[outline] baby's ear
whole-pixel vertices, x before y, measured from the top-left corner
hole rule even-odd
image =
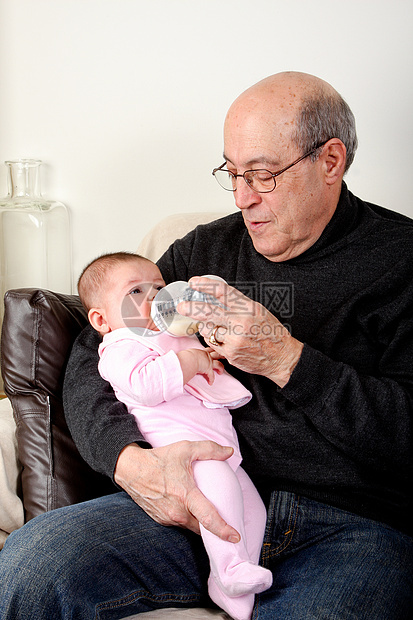
[[[91,308],[88,313],[88,317],[89,321],[93,328],[101,334],[105,334],[111,331],[105,316],[105,313],[103,309],[95,308]]]

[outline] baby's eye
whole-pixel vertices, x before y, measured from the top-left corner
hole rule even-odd
[[[159,291],[163,289],[164,287],[164,285],[160,285],[156,287],[156,290]]]
[[[137,294],[142,293],[142,290],[138,287],[134,289],[129,292],[129,294],[134,295],[132,294]]]

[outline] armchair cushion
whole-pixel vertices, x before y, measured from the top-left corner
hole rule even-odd
[[[93,471],[80,456],[70,435],[64,418],[61,393],[66,362],[75,338],[87,323],[87,317],[78,297],[34,289],[17,289],[6,292],[2,331],[1,360],[5,391],[11,402],[17,428],[18,457],[22,466],[21,490],[26,520],[52,509],[93,498],[117,490],[111,480]]]

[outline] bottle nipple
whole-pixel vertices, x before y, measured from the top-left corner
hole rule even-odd
[[[157,293],[152,303],[151,312],[151,316],[156,326],[161,332],[166,331],[170,334],[177,337],[182,336],[191,336],[196,334],[198,330],[198,321],[191,317],[182,316],[177,310],[179,302],[188,301],[210,303],[221,305],[212,295],[201,292],[191,288],[187,282],[183,281],[176,281],[167,285]],[[218,279],[224,282],[221,277],[208,275],[207,277],[213,279]]]

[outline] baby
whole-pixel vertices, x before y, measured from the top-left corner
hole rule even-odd
[[[226,461],[194,461],[192,474],[199,489],[216,507],[223,518],[240,533],[241,539],[238,543],[225,542],[201,526],[201,534],[210,562],[209,593],[212,600],[236,620],[250,620],[254,603],[254,595],[269,588],[272,583],[272,572],[258,565],[266,521],[265,507],[255,487],[240,465],[241,455],[229,408],[235,408],[249,401],[252,396],[237,380],[227,373],[219,360],[213,358],[211,349],[204,348],[195,336],[174,337],[165,332],[158,331],[151,318],[151,305],[156,293],[165,285],[158,267],[147,259],[134,254],[121,252],[102,256],[91,262],[84,270],[78,282],[79,295],[87,311],[90,324],[104,337],[99,349],[99,372],[112,386],[117,396],[134,416],[145,439],[155,448],[183,440],[211,440],[234,449],[233,455]]]

